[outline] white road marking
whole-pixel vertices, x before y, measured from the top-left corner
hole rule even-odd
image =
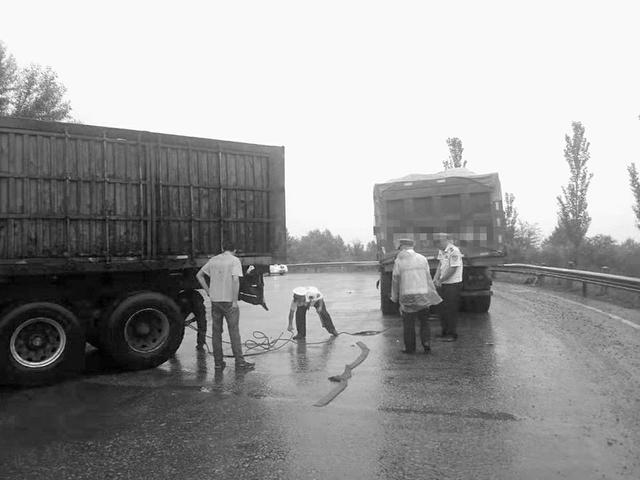
[[[637,330],[640,330],[640,324],[635,323],[614,314],[609,313],[594,307],[590,306],[562,297],[554,295],[547,293],[548,296],[568,303],[573,304],[606,316],[614,320],[616,320]],[[516,289],[512,292],[519,293],[524,292],[522,290]]]

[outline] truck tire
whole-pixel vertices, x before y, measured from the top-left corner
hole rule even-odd
[[[0,318],[0,381],[8,384],[26,386],[44,385],[65,378],[83,370],[85,358],[85,344],[84,331],[74,314],[67,309],[54,303],[44,302],[35,302],[17,306],[6,310]]]
[[[491,303],[491,296],[482,296],[472,297],[467,300],[467,311],[474,313],[485,313],[489,311]]]
[[[381,310],[384,315],[394,315],[398,313],[398,305],[390,300],[391,289],[392,274],[388,272],[382,272],[380,278],[380,300]]]
[[[184,320],[180,309],[172,299],[162,294],[154,292],[143,292],[131,295],[120,302],[110,311],[100,325],[100,343],[103,347],[103,352],[113,359],[117,365],[127,369],[134,370],[152,368],[162,364],[175,354],[181,343],[184,335]]]

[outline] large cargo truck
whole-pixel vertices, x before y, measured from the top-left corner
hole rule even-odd
[[[254,266],[241,285],[241,298],[255,304],[262,304],[262,277],[270,264],[286,260],[284,148],[66,123],[0,118],[0,383],[41,384],[83,369],[87,340],[124,368],[139,369],[157,366],[174,354],[183,339],[185,316],[203,308],[195,273],[229,239],[237,244],[244,269]]]
[[[450,234],[463,254],[463,275],[462,308],[474,312],[487,312],[490,307],[492,283],[488,267],[502,262],[505,255],[504,243],[504,216],[500,183],[497,173],[477,175],[463,168],[457,168],[430,175],[413,175],[374,186],[375,234],[378,246],[379,258],[381,309],[386,315],[396,313],[398,306],[390,301],[391,277],[399,238],[410,238],[414,240],[416,251],[428,257],[432,275],[437,267],[438,250],[435,240],[439,234]]]

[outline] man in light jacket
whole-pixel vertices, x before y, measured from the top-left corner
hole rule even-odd
[[[416,353],[416,339],[415,326],[416,320],[420,321],[420,338],[425,353],[430,353],[430,331],[428,323],[429,306],[439,304],[442,300],[437,292],[431,276],[427,259],[414,251],[414,242],[410,239],[400,239],[399,244],[399,252],[395,260],[392,277],[391,300],[399,305],[403,319],[404,339],[405,348],[403,353]]]

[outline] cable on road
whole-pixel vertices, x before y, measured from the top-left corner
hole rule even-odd
[[[290,343],[296,344],[303,343],[306,345],[317,345],[326,344],[332,342],[335,337],[332,337],[326,340],[313,342],[302,341],[301,343],[293,338],[293,333],[289,332],[289,338],[285,337],[285,331],[281,332],[279,336],[273,339],[260,330],[255,330],[252,334],[252,338],[248,339],[243,342],[244,349],[243,356],[254,356],[261,355],[277,351]],[[361,336],[374,336],[385,332],[391,328],[389,327],[382,330],[366,330],[355,332],[338,332],[338,335]],[[197,328],[190,321],[186,326],[197,332]],[[209,354],[212,354],[209,345],[205,344]],[[233,358],[233,355],[226,354],[224,358]],[[207,334],[205,338],[212,339],[212,336]],[[230,344],[230,342],[222,340],[224,344]]]

